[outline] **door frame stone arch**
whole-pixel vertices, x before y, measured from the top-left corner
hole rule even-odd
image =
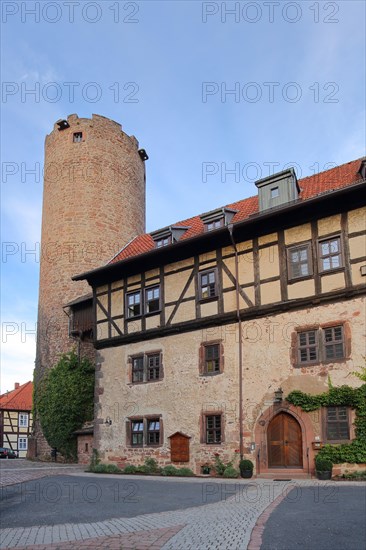
[[[278,404],[273,404],[262,410],[256,422],[254,432],[256,448],[256,474],[261,474],[268,473],[269,469],[268,464],[268,457],[267,432],[269,424],[274,417],[281,413],[286,413],[294,417],[300,425],[302,436],[303,469],[298,470],[311,474],[314,470],[314,451],[311,444],[314,440],[314,430],[309,414],[294,406],[286,402]],[[282,471],[281,467],[276,470]],[[284,473],[287,468],[283,468]]]

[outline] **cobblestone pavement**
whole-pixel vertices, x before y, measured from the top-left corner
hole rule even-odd
[[[71,549],[156,550],[238,550],[259,550],[264,523],[275,506],[285,499],[290,499],[296,488],[297,499],[303,486],[315,486],[329,488],[335,482],[318,482],[314,480],[306,480],[287,482],[276,482],[268,480],[245,481],[241,480],[210,480],[211,491],[220,491],[220,500],[215,503],[209,503],[183,510],[150,513],[129,518],[125,517],[90,523],[73,523],[49,526],[36,526],[24,528],[8,528],[0,531],[0,549],[11,548],[34,550],[58,549],[62,550]],[[166,478],[163,482],[169,484],[171,480]],[[202,483],[203,479],[196,479],[196,483]],[[96,475],[84,474],[95,479]],[[124,478],[132,479],[127,476],[118,476]],[[62,467],[62,474],[67,471]],[[181,478],[182,484],[187,481]]]
[[[2,459],[0,462],[0,487],[16,484],[41,478],[47,476],[51,476],[63,474],[73,474],[85,472],[86,466],[75,464],[69,464],[37,462],[33,462],[22,459],[14,459],[10,460]]]

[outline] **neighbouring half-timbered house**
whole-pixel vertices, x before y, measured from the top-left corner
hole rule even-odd
[[[314,447],[322,442],[346,442],[353,438],[353,411],[343,407],[328,407],[318,413],[306,413],[286,402],[286,394],[295,389],[314,394],[326,392],[330,378],[333,385],[359,385],[359,381],[350,374],[363,362],[365,329],[366,234],[365,225],[365,161],[360,159],[298,181],[294,170],[290,169],[256,182],[258,195],[148,234],[138,236],[120,251],[107,266],[76,276],[75,280],[86,279],[93,289],[94,325],[94,344],[98,351],[94,444],[105,462],[141,464],[148,455],[156,458],[160,464],[186,465],[198,473],[218,453],[223,460],[232,460],[236,453],[252,459],[258,473],[296,468],[298,472],[310,472],[314,466]]]
[[[33,388],[33,383],[30,381],[22,385],[15,383],[14,390],[8,392],[0,396],[0,447],[4,447],[9,448],[18,453],[19,458],[25,458],[27,455],[28,441],[32,428],[32,410]]]

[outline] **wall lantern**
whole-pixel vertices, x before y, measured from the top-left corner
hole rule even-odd
[[[112,426],[112,421],[110,417],[108,416],[105,421],[105,424],[110,426],[111,424]]]
[[[283,391],[281,387],[279,387],[279,389],[274,392],[274,402],[277,403],[281,403],[283,398]]]

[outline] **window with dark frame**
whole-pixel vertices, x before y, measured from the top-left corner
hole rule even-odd
[[[162,429],[162,419],[159,415],[155,417],[145,417],[128,419],[126,424],[127,436],[127,444],[136,447],[155,446],[163,444]]]
[[[205,299],[212,298],[217,296],[217,284],[216,280],[217,278],[216,269],[212,269],[214,270],[207,271],[200,273],[200,299]]]
[[[82,142],[82,132],[77,132],[73,133],[73,142],[76,143]]]
[[[131,445],[134,446],[143,446],[144,425],[143,420],[143,418],[131,421]]]
[[[349,422],[348,413],[348,408],[344,406],[331,406],[326,408],[326,439],[330,441],[347,440],[350,438]]]
[[[144,380],[144,356],[138,356],[133,358],[132,359],[132,383],[136,383],[143,382]]]
[[[158,445],[160,442],[160,420],[159,418],[155,418],[153,419],[148,419],[147,422],[148,427],[147,428],[147,444],[150,445]]]
[[[224,217],[221,217],[217,219],[209,222],[205,223],[205,227],[206,231],[211,231],[219,228],[224,226]]]
[[[159,239],[156,240],[155,243],[156,248],[161,248],[168,245],[172,243],[172,237],[170,236],[169,236]]]
[[[344,349],[343,326],[338,326],[336,327],[330,327],[323,330],[325,354],[325,359],[336,359],[344,357]]]
[[[135,356],[131,358],[131,383],[136,384],[161,380],[163,376],[162,356],[161,352],[155,352],[153,353],[149,353],[142,355]]]
[[[220,344],[210,344],[208,345],[204,345],[204,374],[211,374],[215,373],[220,372]]]
[[[298,365],[304,365],[330,361],[345,358],[346,354],[344,334],[344,327],[341,325],[330,327],[321,327],[306,331],[297,331],[297,347]]]
[[[307,244],[287,248],[287,252],[288,268],[289,279],[294,279],[308,276],[312,274],[311,249],[310,244],[308,242]]]
[[[158,380],[160,379],[161,369],[160,370],[161,364],[161,355],[162,354],[158,353],[157,354],[147,355],[147,379],[148,381],[153,380]]]
[[[327,239],[319,240],[318,246],[319,252],[319,265],[320,271],[327,271],[335,269],[342,267],[341,237],[337,236]]]
[[[151,313],[153,312],[160,311],[160,286],[154,286],[156,287],[147,288],[145,291],[145,313]]]
[[[221,415],[206,415],[205,420],[206,444],[221,444],[222,438],[222,430]]]
[[[133,292],[127,293],[126,297],[127,307],[127,318],[131,318],[142,315],[141,314],[141,291],[135,291],[137,292]]]
[[[299,363],[312,363],[318,361],[318,335],[317,330],[310,330],[312,331],[300,332],[298,334],[298,345]]]

